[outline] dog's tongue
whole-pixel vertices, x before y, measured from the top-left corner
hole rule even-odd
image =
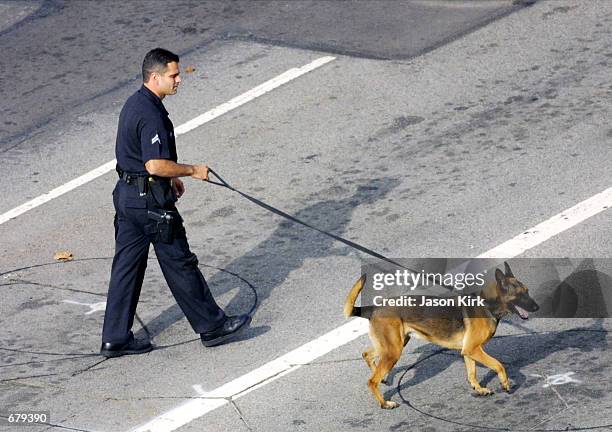
[[[514,305],[514,306],[518,312],[521,318],[526,319],[527,319],[529,315],[527,311],[516,305]]]

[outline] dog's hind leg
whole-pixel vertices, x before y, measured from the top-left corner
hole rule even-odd
[[[463,355],[466,367],[468,380],[473,389],[480,395],[489,395],[493,393],[490,389],[481,386],[477,379],[476,372],[476,365],[475,360],[466,355]]]
[[[362,353],[362,357],[372,372],[374,372],[376,367],[375,358],[379,357],[378,356],[377,352],[375,347],[371,347]]]
[[[397,407],[400,405],[393,401],[387,401],[383,398],[378,386],[386,375],[394,366],[401,355],[401,350],[393,350],[396,352],[387,352],[381,353],[379,363],[376,367],[375,371],[367,383],[369,387],[382,408],[387,409],[392,409]]]
[[[389,373],[383,378],[384,379],[380,382],[386,385],[390,385],[391,383],[389,380]],[[410,340],[410,334],[405,334],[404,337],[403,347],[405,347]]]
[[[368,382],[368,386],[383,409],[394,409],[400,405],[393,401],[385,401],[378,387],[383,379],[394,366],[400,358],[403,347],[403,340],[401,332],[401,322],[397,325],[386,321],[378,326],[371,321],[370,334],[371,339],[374,344],[374,348],[379,356],[379,360],[375,367],[372,375]]]
[[[485,353],[482,346],[478,346],[473,349],[468,354],[471,358],[477,361],[491,369],[496,372],[504,390],[507,392],[510,392],[510,385],[506,371],[503,365],[496,359]]]
[[[372,347],[362,353],[362,356],[365,361],[370,369],[371,369],[372,373],[374,373],[376,368],[376,360],[374,360],[378,358],[378,355],[375,348],[373,347]],[[382,383],[386,385],[389,385],[388,376],[389,375],[385,376],[381,382]]]

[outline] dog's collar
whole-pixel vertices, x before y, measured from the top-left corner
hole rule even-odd
[[[499,322],[507,313],[506,311],[502,312],[499,311],[499,307],[500,303],[497,299],[490,300],[485,298],[485,302],[488,309],[495,319]]]

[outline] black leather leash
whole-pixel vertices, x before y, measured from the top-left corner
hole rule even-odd
[[[257,205],[273,213],[283,217],[291,221],[302,225],[318,232],[334,239],[364,253],[405,269],[409,270],[410,272],[419,273],[418,271],[409,268],[389,258],[366,247],[311,225],[289,214],[271,206],[233,187],[224,180],[213,170],[209,168],[209,173],[213,175],[219,181],[207,180],[207,182],[213,184],[227,188],[237,193]],[[449,286],[448,288],[453,288]]]
[[[267,204],[258,199],[251,196],[233,187],[222,178],[213,170],[209,167],[209,173],[213,175],[217,178],[218,182],[208,179],[207,182],[216,185],[224,187],[238,194],[257,205],[273,213],[325,235],[334,239],[366,254],[377,258],[414,273],[421,273],[418,271],[407,267],[385,256],[366,247],[349,240],[343,238],[334,234],[318,228],[291,215]],[[441,283],[443,284],[436,284],[452,291],[456,288],[453,285]],[[432,280],[428,276],[427,280]]]

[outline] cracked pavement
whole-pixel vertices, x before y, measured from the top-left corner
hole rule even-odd
[[[11,177],[0,185],[3,213],[112,159],[118,110],[136,87],[140,57],[153,45],[163,45],[182,53],[181,66],[193,65],[177,95],[164,102],[177,126],[292,68],[333,53],[336,60],[178,138],[180,160],[208,163],[233,185],[312,224],[393,257],[476,256],[610,186],[608,174],[611,151],[609,64],[612,57],[612,2],[542,1],[529,6],[511,2],[360,2],[345,8],[341,2],[178,2],[164,15],[156,14],[160,2],[61,2],[22,3],[14,22],[0,25],[4,97],[0,103],[0,169]],[[317,431],[362,430],[468,431],[491,428],[563,430],[602,426],[611,419],[610,319],[506,321],[486,349],[505,364],[516,390],[502,394],[495,374],[479,367],[479,380],[497,392],[486,399],[472,396],[460,355],[412,340],[381,391],[402,406],[392,411],[380,410],[367,387],[368,371],[359,354],[370,342],[362,336],[311,362],[293,362],[279,373],[240,392],[209,397],[218,388],[344,324],[341,304],[360,271],[361,255],[317,233],[279,219],[226,190],[188,180],[186,196],[179,202],[192,248],[217,300],[230,313],[254,310],[253,325],[239,341],[213,349],[203,348],[175,303],[151,254],[134,330],[137,336],[150,336],[157,349],[145,355],[106,360],[98,356],[102,316],[99,304],[104,300],[113,248],[111,192],[117,177],[112,172],[0,226],[2,257],[0,268],[0,410],[49,410],[52,423],[29,430],[128,431],[188,401],[224,402],[178,431]],[[612,257],[608,237],[612,214],[606,210],[524,253],[525,257]],[[57,250],[70,250],[76,259],[61,264],[51,260]],[[0,12],[20,5],[0,1]],[[8,81],[6,70],[20,79]]]

